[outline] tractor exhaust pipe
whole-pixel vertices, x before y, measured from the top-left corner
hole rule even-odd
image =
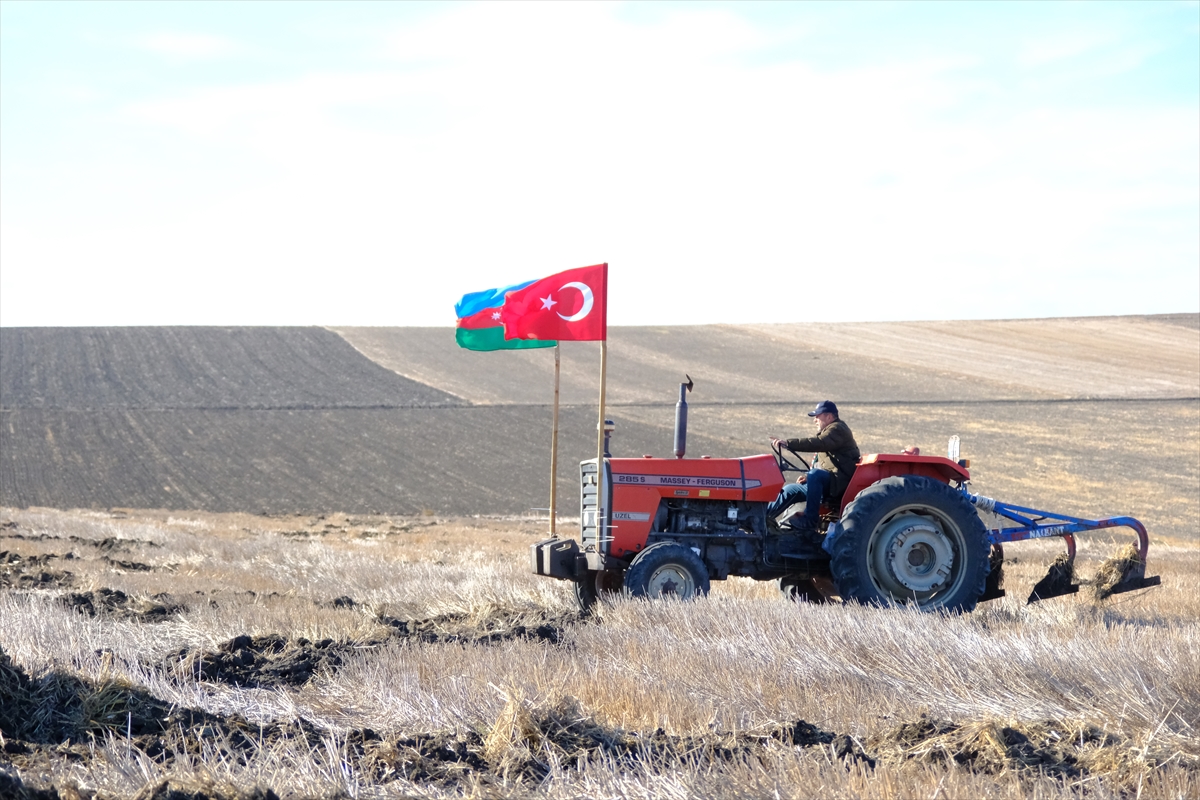
[[[687,419],[688,409],[686,398],[686,393],[691,391],[694,385],[689,376],[685,374],[688,383],[680,383],[679,398],[676,408],[674,435],[674,455],[681,460],[686,452]]]

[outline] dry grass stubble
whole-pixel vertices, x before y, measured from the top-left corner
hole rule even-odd
[[[27,779],[127,796],[156,781],[228,797],[257,785],[294,795],[523,796],[536,790],[551,796],[794,796],[857,797],[960,796],[1194,796],[1200,787],[1200,602],[1190,585],[1200,568],[1200,547],[1154,544],[1150,570],[1163,576],[1162,588],[1095,602],[1088,593],[1025,607],[1024,596],[1057,552],[1050,544],[1010,547],[1006,575],[1011,595],[967,616],[947,617],[897,610],[789,604],[768,585],[742,580],[715,584],[711,598],[690,604],[618,602],[604,607],[596,621],[573,621],[568,587],[527,574],[526,545],[545,535],[536,521],[223,516],[123,515],[5,510],[0,548],[71,567],[70,586],[10,587],[0,597],[0,648],[41,692],[53,684],[72,744],[23,728],[26,752],[1,755]],[[156,624],[69,609],[60,598],[80,588],[121,590],[138,599],[168,592],[182,609]],[[196,668],[196,659],[244,661],[261,674],[299,653],[313,653],[324,639],[329,657],[299,678],[248,686]],[[1081,540],[1080,574],[1091,576],[1116,545]],[[160,731],[151,712],[156,706],[192,709],[191,724]],[[281,651],[254,650],[251,639],[276,634]],[[147,732],[126,740],[124,726],[137,716]],[[113,564],[114,549],[123,561],[152,567],[132,571]]]

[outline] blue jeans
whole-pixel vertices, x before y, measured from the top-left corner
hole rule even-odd
[[[804,524],[815,529],[819,521],[819,506],[824,498],[832,476],[830,472],[814,468],[807,473],[806,483],[793,483],[785,485],[776,499],[769,504],[766,510],[768,517],[773,518],[792,506],[802,502],[807,503],[804,514]],[[817,502],[806,502],[810,494],[815,498]]]

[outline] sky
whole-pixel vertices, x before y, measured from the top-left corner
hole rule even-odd
[[[810,3],[204,3],[0,2],[0,325],[314,325],[453,326],[459,296],[605,261],[609,263],[609,323],[619,325],[1010,318],[1200,312],[1200,4],[1194,2]]]

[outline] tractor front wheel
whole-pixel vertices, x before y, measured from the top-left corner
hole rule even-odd
[[[924,610],[972,611],[985,590],[989,571],[987,530],[965,494],[940,481],[918,475],[887,478],[864,489],[847,507],[841,519],[841,531],[833,541],[831,569],[840,593],[844,599],[876,604],[913,603]]]
[[[673,542],[661,542],[646,548],[635,557],[625,575],[625,586],[632,596],[656,599],[671,596],[684,600],[708,593],[710,586],[708,571],[700,557],[691,549]]]
[[[575,596],[580,609],[583,614],[590,614],[599,600],[620,593],[624,585],[624,570],[589,570],[582,579],[574,583]]]

